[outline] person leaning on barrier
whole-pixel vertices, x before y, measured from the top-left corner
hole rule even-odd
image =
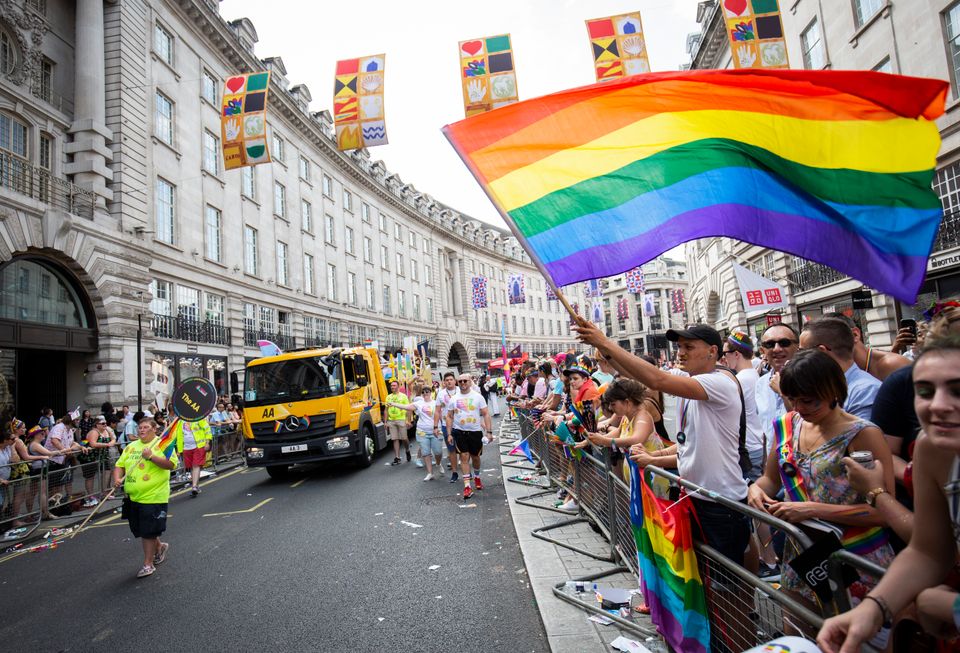
[[[829,653],[854,653],[883,626],[890,626],[892,619],[912,602],[916,601],[919,622],[929,632],[940,639],[953,639],[960,635],[960,597],[955,586],[945,584],[956,564],[960,531],[960,380],[960,335],[949,334],[939,338],[929,338],[914,365],[915,407],[923,432],[915,447],[913,478],[915,512],[913,533],[908,545],[895,559],[877,586],[854,609],[825,621],[817,637],[818,646]],[[885,486],[879,486],[870,492],[875,503],[888,491]]]
[[[633,459],[642,466],[653,465],[664,467],[677,466],[682,477],[729,500],[746,503],[747,487],[739,462],[740,423],[742,407],[739,385],[731,372],[717,366],[723,343],[719,333],[709,326],[697,324],[684,330],[667,330],[667,339],[678,343],[678,357],[682,370],[664,371],[625,350],[608,338],[593,324],[580,319],[574,328],[580,340],[597,348],[602,356],[625,377],[636,379],[648,387],[679,397],[677,444],[653,454],[641,451]],[[749,522],[745,514],[728,508],[705,497],[691,497],[699,519],[701,539],[737,564],[742,566],[749,539]]]
[[[843,527],[843,547],[881,566],[887,566],[893,557],[883,519],[849,483],[841,459],[854,451],[869,451],[887,470],[891,469],[891,455],[880,430],[869,422],[845,411],[846,389],[843,370],[831,356],[819,350],[805,350],[798,353],[781,371],[781,390],[795,409],[780,419],[763,474],[749,489],[749,505],[790,523],[801,524],[808,520],[825,520]],[[789,564],[795,553],[788,548],[784,553],[784,563],[781,571],[783,589],[800,594],[813,605],[816,598]],[[872,585],[870,579],[863,578],[849,589],[854,597],[862,598]],[[894,482],[892,471],[883,474],[883,492],[893,491]],[[782,488],[786,493],[785,500],[777,502],[774,498]]]

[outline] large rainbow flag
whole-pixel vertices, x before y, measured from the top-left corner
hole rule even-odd
[[[943,210],[930,184],[941,140],[934,120],[943,113],[948,84],[944,81],[855,71],[757,70],[700,70],[639,75],[512,104],[444,127],[444,133],[539,266],[559,286],[621,273],[693,238],[723,236],[782,251],[835,268],[879,290],[912,303],[920,287]]]
[[[707,616],[705,595],[693,546],[693,539],[688,512],[688,502],[671,503],[654,495],[636,464],[630,460],[631,485],[630,522],[637,547],[643,597],[650,608],[652,620],[665,640],[673,649],[682,653],[705,653],[710,650],[710,628]]]

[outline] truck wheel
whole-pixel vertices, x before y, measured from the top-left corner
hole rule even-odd
[[[356,459],[356,463],[359,468],[367,468],[372,464],[376,451],[376,442],[374,433],[370,425],[365,425],[362,431],[362,450]]]
[[[266,467],[266,470],[271,479],[278,480],[286,479],[289,475],[290,469],[290,465],[274,465]]]

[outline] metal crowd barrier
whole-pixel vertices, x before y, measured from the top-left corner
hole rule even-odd
[[[563,486],[578,502],[577,513],[570,518],[532,531],[534,536],[594,558],[614,562],[617,566],[594,575],[573,580],[587,582],[623,571],[638,573],[637,549],[629,520],[630,488],[621,475],[620,465],[611,465],[611,451],[587,447],[578,461],[564,456],[562,447],[551,442],[547,430],[535,426],[527,411],[516,409],[521,439],[526,437],[536,466],[525,469],[539,471],[539,482],[524,482],[541,489],[536,493],[515,499],[517,503],[571,515],[537,500]],[[702,542],[695,544],[712,631],[712,649],[716,651],[739,651],[763,644],[784,634],[814,638],[824,618],[850,607],[846,592],[836,592],[835,604],[824,606],[820,615],[799,598],[780,589],[779,584],[767,582]],[[668,480],[672,486],[685,488],[687,495],[703,495],[758,522],[765,523],[785,536],[787,546],[801,552],[812,545],[810,538],[798,527],[741,503],[725,499],[668,471],[651,466],[646,471]],[[601,556],[545,534],[551,530],[583,521],[589,522],[610,544],[610,556]],[[885,570],[862,558],[841,550],[832,557],[831,579],[842,587],[841,564],[852,565],[866,575],[879,578]],[[566,581],[555,585],[554,593],[559,598],[590,612],[601,612],[594,601],[583,600],[565,591]],[[652,633],[630,620],[619,618],[603,612],[623,628],[649,637]]]

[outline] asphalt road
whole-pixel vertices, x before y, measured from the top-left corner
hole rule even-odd
[[[446,651],[471,650],[548,651],[548,644],[527,580],[494,454],[484,464],[486,487],[462,507],[461,483],[449,484],[447,478],[423,483],[424,472],[413,465],[385,466],[392,456],[383,451],[368,470],[334,466],[303,468],[285,482],[274,482],[258,469],[229,471],[207,484],[199,498],[181,495],[171,499],[166,538],[171,544],[168,560],[149,579],[134,578],[142,560],[141,548],[122,520],[103,521],[53,550],[39,551],[0,561],[0,642],[22,651],[126,651],[135,650],[208,651]]]

